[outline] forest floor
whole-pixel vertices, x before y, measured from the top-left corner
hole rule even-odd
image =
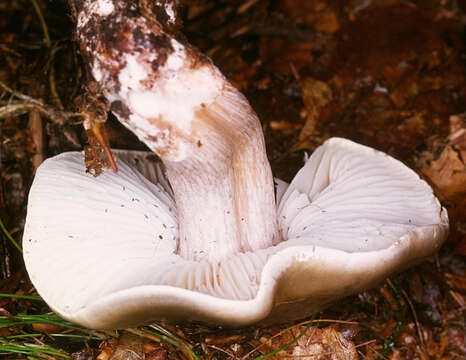
[[[254,327],[232,330],[208,327],[197,324],[182,325],[156,324],[151,327],[115,332],[97,332],[76,327],[56,317],[37,296],[26,274],[21,254],[11,240],[21,243],[28,193],[35,170],[43,159],[65,151],[82,149],[88,142],[79,117],[74,117],[76,97],[81,94],[84,70],[74,38],[73,27],[65,2],[32,0],[0,0],[0,217],[4,226],[0,241],[0,357],[7,359],[25,358],[90,359],[260,359],[268,357],[310,359],[466,359],[466,166],[466,2],[459,0],[306,0],[185,1],[183,8],[184,32],[191,42],[213,59],[226,76],[246,95],[262,121],[270,160],[275,176],[289,182],[303,163],[304,154],[311,152],[328,137],[339,136],[382,150],[407,164],[429,183],[450,214],[450,237],[437,255],[394,276],[374,289],[344,299],[306,322],[265,328]],[[110,115],[106,128],[113,148],[144,149],[143,145]]]

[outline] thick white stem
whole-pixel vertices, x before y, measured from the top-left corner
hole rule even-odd
[[[168,18],[168,30],[173,25],[171,1],[128,3],[115,0],[83,0],[80,4],[77,28],[83,54],[87,59],[94,77],[100,84],[114,114],[151,149],[159,155],[166,165],[169,180],[175,193],[181,234],[179,253],[187,259],[198,260],[218,260],[238,252],[246,252],[271,246],[279,241],[278,236],[273,180],[266,154],[260,122],[247,101],[208,60],[187,44],[172,35],[160,26]],[[157,19],[140,14],[150,12],[156,15]]]
[[[272,246],[279,241],[277,227],[272,173],[266,156],[263,136],[259,121],[247,102],[233,87],[229,86],[223,89],[222,95],[217,98],[216,102],[198,111],[197,116],[199,122],[196,133],[197,146],[184,161],[164,161],[169,179],[174,191],[180,224],[180,255],[188,259],[199,260],[205,259],[218,260],[240,252],[245,252]]]

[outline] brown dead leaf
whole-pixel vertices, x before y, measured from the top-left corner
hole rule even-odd
[[[466,189],[466,113],[450,116],[450,134],[448,138],[448,143],[440,151],[436,149],[431,149],[425,152],[421,155],[420,162],[423,163],[421,170],[424,175],[428,177],[438,192],[441,199],[451,201],[460,206],[464,205],[464,200],[461,204],[461,199],[465,200]],[[440,153],[435,157],[434,153]]]
[[[144,358],[144,338],[128,333],[124,333],[118,340],[118,342],[110,355],[109,360],[135,360]]]
[[[459,329],[453,327],[449,329],[449,334],[448,334],[450,345],[455,348],[459,354],[463,355],[461,356],[466,356],[466,335],[463,329]]]
[[[328,12],[323,13],[319,18],[315,24],[315,29],[318,31],[326,33],[332,34],[336,32],[340,29],[340,25],[336,14],[332,11],[328,11]]]
[[[118,340],[112,340],[104,343],[100,346],[99,353],[96,358],[98,360],[136,360],[140,359],[155,360],[165,360],[167,356],[166,350],[159,344],[152,342],[147,342],[147,340],[140,336],[129,333],[125,333],[120,336]]]
[[[309,0],[305,1],[299,0],[279,0],[277,6],[278,10],[288,17],[294,19],[298,23],[305,23],[309,25],[313,25],[322,14],[324,12],[328,10],[328,5],[326,2],[318,0]]]
[[[357,359],[357,353],[354,343],[348,340],[338,331],[331,327],[325,329],[321,329],[316,327],[310,327],[306,333],[297,340],[295,344],[277,354],[272,358],[277,359],[290,359],[297,358],[307,360],[350,360]],[[263,353],[274,350],[292,341],[301,334],[306,327],[302,326],[293,328],[267,342],[267,349]]]
[[[144,349],[145,359],[148,360],[166,360],[167,358],[167,352],[162,346],[162,345],[153,342],[145,344]]]
[[[395,105],[399,108],[401,108],[405,106],[407,102],[415,98],[420,92],[420,87],[418,83],[417,75],[412,75],[405,78],[398,87],[397,87],[389,94],[390,98]]]
[[[214,334],[215,335],[210,335],[206,336],[204,340],[207,344],[218,345],[223,345],[229,343],[234,343],[234,342],[238,343],[244,340],[244,336],[240,335],[220,336],[218,336]]]
[[[453,115],[450,118],[450,133],[449,138],[450,144],[455,146],[461,150],[466,150],[466,112],[461,114]]]
[[[439,191],[439,195],[445,200],[454,200],[456,196],[457,198],[466,194],[466,166],[463,159],[466,159],[466,150],[461,151],[450,145],[446,145],[438,158],[432,161],[421,169],[422,173],[427,176]]]
[[[446,279],[447,284],[452,288],[460,291],[461,292],[466,293],[466,274],[458,275],[446,272],[444,275]]]
[[[102,342],[99,346],[99,352],[97,356],[96,355],[96,360],[109,360],[118,343],[116,339],[111,339],[104,342]]]
[[[301,84],[302,92],[302,96],[303,102],[307,110],[309,111],[315,107],[320,108],[326,105],[331,101],[333,96],[331,89],[325,82],[309,77],[303,79]]]
[[[273,72],[288,75],[292,75],[292,66],[299,72],[303,67],[312,62],[312,50],[316,45],[316,43],[304,41],[301,42],[282,39],[269,37],[263,37],[260,39],[259,50],[259,55],[261,60],[264,64],[266,69]]]
[[[5,293],[10,293],[14,292],[17,288],[21,280],[23,275],[23,271],[21,270],[9,277],[5,279],[0,279],[0,292]]]
[[[386,322],[381,330],[379,334],[380,338],[387,338],[392,334],[393,334],[397,325],[397,323],[395,320],[391,320],[387,322]]]
[[[127,332],[122,334],[117,341],[114,341],[101,348],[101,352],[97,358],[97,360],[134,360],[138,359],[153,360],[167,360],[167,350],[164,343],[157,337],[140,330],[134,328],[132,329],[126,329]],[[172,359],[179,359],[178,356],[173,355]],[[180,350],[184,353],[183,349]],[[189,355],[187,358],[191,358]]]
[[[272,120],[269,125],[271,129],[277,131],[281,131],[284,133],[291,134],[295,132],[297,130],[301,128],[301,125],[287,121],[282,121],[284,120],[278,121]]]
[[[452,290],[450,290],[449,293],[454,300],[455,300],[459,307],[464,308],[466,305],[466,299],[464,296],[457,292]]]
[[[301,85],[302,93],[302,98],[305,108],[306,118],[306,122],[298,137],[299,141],[293,148],[293,150],[297,150],[311,147],[308,140],[314,135],[318,119],[321,113],[322,108],[328,104],[332,100],[333,96],[332,90],[329,85],[322,81],[309,77],[302,79]]]
[[[379,7],[388,7],[396,5],[402,2],[403,1],[397,0],[375,0],[374,2],[374,6]]]
[[[452,253],[452,254],[466,256],[466,236],[463,236],[463,237],[460,241],[455,247]]]
[[[413,70],[412,68],[413,67],[408,64],[402,62],[402,63],[394,65],[390,64],[387,64],[383,66],[382,72],[384,76],[384,79],[387,85],[392,87],[399,83],[402,80],[406,73]]]
[[[61,331],[62,329],[63,328],[57,325],[49,324],[34,323],[36,324],[32,324],[32,328],[34,331],[48,334]]]
[[[412,114],[407,118],[404,119],[397,127],[398,132],[397,135],[403,144],[409,144],[418,145],[417,142],[423,140],[417,140],[425,138],[424,137],[426,133],[427,135],[429,130],[426,125],[427,121],[427,115],[421,112],[417,112]]]
[[[72,360],[93,360],[95,359],[94,350],[89,348],[85,348],[85,349],[72,353],[71,356]]]

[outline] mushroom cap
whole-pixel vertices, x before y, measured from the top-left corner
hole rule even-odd
[[[99,329],[125,328],[157,320],[180,321],[188,320],[233,326],[286,321],[305,317],[340,298],[373,286],[391,274],[416,263],[437,251],[448,235],[448,214],[433,194],[431,189],[416,173],[386,154],[341,138],[332,138],[316,149],[289,185],[277,179],[277,203],[280,231],[284,241],[275,246],[254,252],[234,254],[215,263],[189,261],[176,254],[179,242],[176,209],[171,190],[160,164],[151,153],[129,151],[115,151],[119,173],[106,172],[96,179],[84,172],[82,152],[68,152],[46,160],[39,168],[30,191],[27,217],[23,239],[24,255],[27,271],[38,292],[56,313],[64,318],[87,327]]]

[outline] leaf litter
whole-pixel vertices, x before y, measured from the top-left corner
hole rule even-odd
[[[103,150],[95,148],[81,125],[86,115],[77,96],[82,95],[84,70],[73,40],[73,28],[65,4],[56,2],[14,0],[0,4],[0,160],[0,216],[3,226],[0,241],[0,357],[7,359],[25,358],[86,360],[93,359],[263,359],[461,359],[466,356],[465,329],[466,184],[465,177],[466,127],[465,3],[457,0],[433,0],[410,2],[398,0],[310,1],[287,0],[271,1],[182,1],[185,28],[190,41],[211,57],[227,76],[245,93],[262,120],[274,174],[288,181],[302,164],[305,152],[312,150],[330,136],[343,136],[387,152],[411,166],[432,185],[450,214],[451,236],[439,255],[397,275],[376,288],[345,299],[316,315],[314,322],[239,329],[226,329],[198,324],[155,324],[150,327],[114,332],[98,332],[73,325],[53,315],[37,295],[26,276],[20,254],[13,242],[20,244],[26,209],[26,201],[34,170],[43,159],[64,151],[88,148],[88,162],[98,171],[108,166]],[[145,148],[110,115],[105,125],[105,135],[112,147],[138,149]]]

